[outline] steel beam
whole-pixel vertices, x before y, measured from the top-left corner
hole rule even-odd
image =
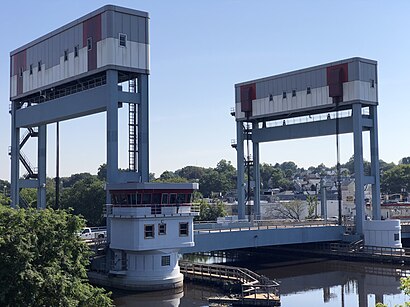
[[[62,121],[105,111],[107,108],[109,97],[113,94],[110,94],[110,86],[107,84],[102,86],[73,94],[45,102],[41,103],[37,105],[19,109],[16,112],[16,125],[18,128],[23,127],[30,127]],[[111,87],[115,94],[119,91],[116,83],[115,88]],[[118,100],[116,96],[116,104]]]
[[[380,165],[379,161],[378,138],[378,134],[377,111],[377,106],[370,106],[369,108],[370,112],[370,116],[373,122],[373,126],[370,130],[370,141],[371,163],[371,174],[374,180],[372,187],[372,212],[374,220],[380,220],[381,218],[380,188]]]
[[[245,161],[244,152],[244,135],[243,122],[236,121],[237,131],[237,149],[236,147],[237,153],[237,193],[238,219],[243,220],[245,217],[245,204],[244,181],[244,159]]]
[[[38,165],[38,177],[37,184],[38,182],[37,193],[37,209],[46,209],[46,161],[47,129],[47,125],[42,125],[38,127],[38,159],[37,157]]]
[[[363,129],[361,110],[362,106],[361,104],[353,104],[352,108],[353,122],[354,155],[354,162],[355,184],[355,195],[356,217],[356,232],[360,235],[364,234],[365,207],[364,198],[364,183],[365,181],[364,176],[363,153],[362,129]]]

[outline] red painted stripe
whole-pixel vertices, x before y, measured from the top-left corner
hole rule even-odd
[[[14,55],[13,56],[14,65],[13,69],[14,73],[13,75],[17,75],[17,95],[19,95],[23,93],[23,77],[20,77],[20,70],[24,71],[27,69],[26,60],[26,50],[22,50],[22,51]]]
[[[329,87],[329,97],[342,97],[343,95],[343,83],[348,81],[348,65],[349,64],[345,63],[343,64],[327,67],[327,84]]]
[[[256,99],[256,85],[257,84],[253,83],[252,84],[244,85],[240,87],[240,91],[241,111],[244,112],[252,112],[252,100]]]
[[[92,37],[92,49],[88,51],[88,71],[90,71],[97,68],[97,42],[101,40],[102,36],[101,15],[101,13],[83,22],[83,47],[86,47],[88,38]]]

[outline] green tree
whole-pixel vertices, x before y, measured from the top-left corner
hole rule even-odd
[[[260,172],[262,187],[265,188],[275,188],[288,189],[292,186],[291,181],[286,178],[285,177],[284,173],[278,164],[274,166],[270,165],[272,164],[263,163],[260,166]]]
[[[105,162],[104,164],[100,165],[98,169],[97,176],[99,180],[103,181],[107,181],[107,166]]]
[[[81,214],[87,221],[88,226],[100,226],[105,224],[105,219],[103,216],[103,211],[105,200],[104,182],[100,180],[95,176],[87,177],[76,182],[72,187],[64,189],[61,196],[61,207],[66,209],[70,208],[74,209],[73,214]]]
[[[200,212],[199,216],[195,218],[195,220],[200,221],[216,221],[218,217],[222,217],[226,215],[226,210],[225,212],[224,204],[220,201],[218,200],[214,203],[209,203],[205,200],[201,200],[200,203]]]
[[[390,194],[395,193],[401,193],[404,188],[407,192],[410,191],[410,164],[400,164],[383,173],[381,177],[381,188],[382,192]]]
[[[188,182],[187,179],[183,178],[179,176],[175,173],[171,171],[164,171],[159,178],[154,180],[155,182],[170,183],[181,183]]]
[[[344,164],[341,164],[341,168],[345,168],[348,169],[350,174],[354,174],[354,155],[352,155],[352,156],[349,160],[349,161]],[[371,165],[369,161],[364,160],[363,163],[364,170],[364,174],[368,176],[369,174],[370,176]]]
[[[399,164],[410,164],[410,157],[402,157],[404,158],[400,159]]]
[[[381,173],[382,173],[389,170],[395,166],[394,162],[388,163],[382,160],[379,160],[380,169]]]
[[[279,167],[283,172],[286,178],[290,180],[294,177],[298,169],[297,165],[294,162],[290,161],[286,161],[288,162],[283,162],[283,163],[279,165]]]
[[[186,179],[191,181],[194,180],[199,180],[203,176],[205,172],[205,168],[196,166],[186,166],[181,169],[176,171],[176,174],[181,177],[186,178]]]
[[[20,192],[20,207],[25,207],[36,208],[37,204],[37,190],[33,188],[22,188]]]
[[[66,188],[73,187],[75,183],[79,182],[80,180],[89,179],[90,179],[96,176],[94,176],[89,173],[76,173],[78,174],[74,174],[69,177],[61,178],[61,180],[63,188]]]
[[[318,200],[317,195],[308,195],[306,199],[307,203],[308,214],[307,217],[309,219],[316,218],[316,213],[318,202]]]
[[[89,263],[90,252],[86,244],[75,234],[85,225],[83,220],[65,211],[56,211],[49,209],[38,211],[34,209],[19,209],[15,210],[4,206],[0,206],[0,306],[112,306],[112,302],[105,290],[91,286],[88,282],[86,272],[86,267]]]

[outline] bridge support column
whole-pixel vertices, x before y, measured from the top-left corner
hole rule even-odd
[[[38,185],[37,194],[37,209],[46,209],[46,159],[47,129],[47,125],[40,125],[38,128],[38,159],[37,157],[38,165],[38,177],[37,181]]]
[[[118,92],[118,75],[117,71],[111,70],[107,70],[107,84],[111,89],[109,90],[110,96],[107,100],[106,122],[107,128],[107,183],[114,183],[118,181]],[[107,203],[111,203],[111,200],[109,199],[109,194],[107,193]]]
[[[149,139],[149,118],[148,95],[149,86],[148,79],[148,75],[144,74],[140,74],[138,78],[138,90],[141,96],[141,101],[139,110],[138,115],[139,132],[138,139],[138,171],[141,175],[141,182],[149,182]]]
[[[327,201],[326,188],[324,184],[323,177],[320,182],[321,203],[321,217],[325,220],[327,220]]]
[[[356,232],[360,235],[364,235],[365,206],[364,199],[364,173],[362,141],[362,132],[363,128],[362,111],[361,113],[362,105],[360,104],[352,104],[353,127],[354,149],[354,162],[355,184],[355,195],[356,217]]]
[[[237,128],[237,149],[236,147],[237,153],[237,192],[238,214],[238,219],[245,219],[245,204],[244,181],[244,159],[245,161],[244,152],[244,134],[243,123],[239,121],[236,122]]]
[[[259,143],[255,142],[252,143],[253,153],[253,174],[255,182],[254,195],[254,218],[258,220],[259,219],[261,219],[260,202],[260,196],[261,192],[260,185],[261,185],[260,178],[260,174],[259,153]]]
[[[372,120],[373,125],[370,129],[370,140],[371,162],[371,176],[374,177],[374,182],[372,185],[372,210],[373,220],[380,220],[381,218],[380,190],[380,165],[379,161],[378,140],[378,129],[377,110],[377,106],[370,106],[369,108],[370,112],[370,116]]]
[[[20,129],[16,125],[16,103],[12,101],[11,107],[12,105],[11,114],[11,153],[10,151],[11,157],[11,189],[10,193],[11,199],[11,207],[16,208],[19,204],[19,158],[20,150],[19,146],[20,138]]]

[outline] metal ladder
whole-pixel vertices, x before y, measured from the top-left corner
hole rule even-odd
[[[129,128],[129,171],[138,171],[138,105],[135,103],[129,103],[129,120],[128,124]],[[129,92],[135,93],[137,89],[136,88],[136,80],[132,78],[129,82]]]

